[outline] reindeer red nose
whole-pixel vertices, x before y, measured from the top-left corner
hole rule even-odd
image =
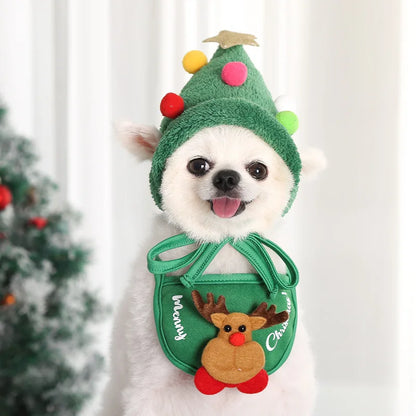
[[[245,342],[245,338],[244,334],[240,332],[236,332],[229,337],[229,342],[234,346],[240,346],[244,344]]]

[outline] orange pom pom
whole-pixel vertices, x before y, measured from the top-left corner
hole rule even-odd
[[[206,56],[202,51],[196,50],[192,50],[185,55],[182,61],[183,66],[185,70],[189,73],[193,74],[197,72],[204,66],[208,63],[207,57]]]

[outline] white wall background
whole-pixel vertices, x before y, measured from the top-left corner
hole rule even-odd
[[[413,288],[410,242],[414,235],[411,225],[415,169],[409,156],[415,151],[411,133],[416,86],[413,80],[416,58],[412,43],[416,13],[412,0],[351,0],[347,1],[313,0],[213,0],[206,2],[195,0],[18,0],[0,0],[0,93],[9,104],[11,121],[20,132],[34,137],[42,158],[42,168],[60,183],[63,196],[84,213],[82,235],[95,246],[95,260],[89,275],[113,303],[117,302],[143,237],[149,230],[149,217],[155,212],[146,181],[150,164],[138,165],[112,138],[112,122],[124,119],[158,125],[161,117],[158,111],[160,99],[168,90],[178,92],[189,77],[181,67],[181,58],[190,49],[200,49],[211,56],[216,46],[200,42],[224,29],[256,34],[261,48],[246,48],[275,96],[288,93],[296,98],[301,127],[295,138],[299,144],[324,148],[330,167],[317,181],[303,185],[283,231],[285,246],[300,267],[303,305],[317,360],[317,374],[321,388],[316,416],[416,415],[414,358],[411,317],[416,315],[410,294]]]

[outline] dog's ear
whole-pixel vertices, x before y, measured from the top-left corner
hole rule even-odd
[[[116,127],[116,133],[118,138],[124,146],[140,160],[152,159],[154,153],[159,143],[161,135],[159,131],[156,127],[147,125],[138,125],[128,122],[121,122]]]
[[[327,165],[327,161],[325,156],[323,152],[319,149],[313,148],[309,148],[300,150],[300,156],[302,164],[301,174],[303,178],[310,179],[314,178],[318,173],[325,169]]]

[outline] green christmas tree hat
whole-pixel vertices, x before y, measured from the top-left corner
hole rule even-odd
[[[178,95],[169,92],[161,101],[161,112],[165,116],[161,124],[162,137],[153,158],[150,176],[151,191],[156,204],[162,209],[162,198],[159,192],[166,161],[176,149],[202,129],[219,125],[232,125],[247,128],[260,137],[277,152],[289,168],[294,180],[291,196],[284,213],[288,211],[296,195],[301,168],[301,161],[295,144],[291,136],[298,127],[297,115],[287,111],[278,112],[271,96],[260,73],[254,66],[243,48],[242,44],[257,45],[254,36],[231,32],[223,31],[215,37],[205,40],[218,42],[219,46],[209,63],[201,51],[192,51],[185,55],[183,62],[185,70],[194,74]]]

